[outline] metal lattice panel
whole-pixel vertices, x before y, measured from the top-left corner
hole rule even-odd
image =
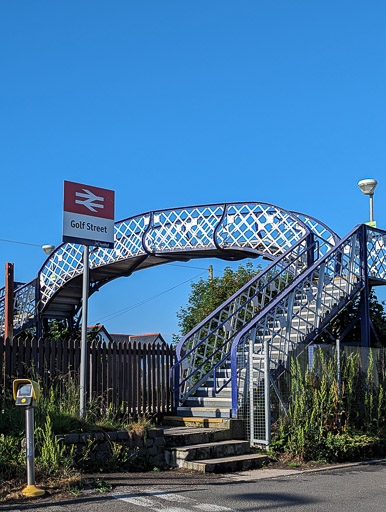
[[[119,269],[109,277],[103,276],[100,285],[119,276],[119,272],[130,273],[130,265],[129,260],[133,260],[133,267],[137,268],[134,259],[139,257],[144,258],[153,254],[166,256],[170,258],[185,252],[188,258],[206,256],[199,251],[211,251],[212,256],[219,255],[222,250],[224,258],[229,250],[243,251],[252,250],[269,258],[274,259],[282,254],[310,230],[317,233],[328,229],[314,220],[311,226],[308,220],[304,223],[299,216],[274,206],[261,203],[234,203],[229,204],[197,206],[152,212],[126,219],[115,224],[115,241],[113,249],[96,248],[90,252],[90,272],[106,268],[112,269],[120,265],[127,265],[122,271]],[[38,274],[38,302],[34,304],[35,314],[41,314],[69,284],[73,280],[82,275],[82,247],[76,244],[66,243],[58,247],[53,254],[49,256]],[[26,302],[18,293],[24,293],[16,290],[15,295],[16,318],[30,320],[32,299]],[[0,292],[0,325],[4,325],[4,287]],[[73,302],[80,305],[80,295],[76,295]],[[160,260],[148,264],[158,264]],[[71,294],[71,284],[69,288]]]
[[[336,233],[334,232],[327,226],[322,222],[310,216],[300,213],[296,212],[292,212],[311,230],[314,234],[323,239],[331,245],[336,245],[340,239]]]
[[[369,277],[373,278],[378,279],[386,280],[386,236],[384,232],[374,229],[367,231],[367,245],[368,265],[368,269]]]
[[[226,360],[229,355],[234,338],[241,328],[266,306],[295,279],[308,268],[308,261],[309,251],[312,251],[312,261],[321,257],[330,247],[323,239],[312,243],[310,247],[305,236],[301,241],[244,286],[182,339],[177,348],[177,356],[178,362],[175,371],[179,371],[179,378],[181,389],[180,398],[182,402],[197,389],[211,374],[215,367],[218,367],[220,361]]]
[[[265,312],[259,315],[236,335],[232,348],[232,363],[233,409],[249,422],[251,418],[249,414],[250,409],[249,396],[245,394],[245,381],[246,369],[250,367],[250,350],[251,346],[254,358],[253,368],[261,378],[264,370],[264,344],[269,343],[269,368],[271,373],[276,374],[286,367],[287,361],[291,352],[300,345],[308,343],[319,333],[358,292],[364,285],[364,278],[361,263],[361,226],[340,242],[336,248],[317,262],[291,285],[284,293],[267,308]],[[367,229],[367,251],[369,273],[372,266],[378,277],[384,269],[385,248],[380,239],[385,233]],[[258,388],[262,383],[256,382]],[[258,428],[263,429],[263,423]]]
[[[30,322],[34,320],[36,315],[36,285],[35,280],[16,289],[14,295],[14,312],[15,310],[13,326],[15,333],[19,332],[24,326],[30,324]],[[5,314],[5,303],[4,299],[5,293],[5,288],[0,289],[0,336],[4,336]]]

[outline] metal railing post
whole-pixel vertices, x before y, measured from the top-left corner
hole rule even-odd
[[[311,233],[307,236],[306,240],[307,248],[307,267],[311,267],[313,264],[315,260],[314,236],[314,235],[315,234]]]
[[[370,320],[369,297],[368,263],[367,244],[367,226],[363,224],[361,227],[360,244],[360,269],[363,286],[361,293],[360,311],[361,325],[361,345],[365,347],[370,347]]]
[[[271,440],[271,418],[270,395],[270,370],[269,347],[269,339],[266,335],[264,342],[264,394],[265,416],[265,430],[267,446],[267,450],[269,449],[269,445]]]

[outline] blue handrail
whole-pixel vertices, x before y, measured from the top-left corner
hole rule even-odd
[[[301,251],[296,256],[290,263],[286,263],[281,269],[279,273],[273,276],[230,315],[220,323],[190,350],[180,358],[171,368],[171,378],[174,383],[173,391],[175,396],[175,401],[176,407],[179,402],[179,388],[182,388],[185,382],[190,379],[207,363],[212,360],[217,353],[234,338],[236,332],[231,335],[224,343],[218,346],[212,354],[203,361],[186,377],[180,381],[179,372],[182,362],[219,329],[224,326],[227,322],[249,303],[266,288],[277,279],[280,274],[284,273],[300,258],[305,254],[309,255],[311,250],[319,254],[320,241],[316,240],[312,244],[308,245]],[[298,247],[307,240],[308,235],[305,235],[302,239],[289,249],[279,258],[247,283],[212,313],[210,317],[214,316],[222,310],[238,296],[255,282],[261,280],[264,275],[268,274],[276,266],[280,266],[281,262],[287,259],[291,252],[295,252]],[[190,337],[209,321],[207,317],[185,336],[178,346],[180,346]],[[229,357],[230,351],[214,366],[214,370],[226,359]],[[209,377],[213,370],[204,375],[206,380]],[[196,387],[205,380],[201,379],[195,386]],[[172,375],[174,371],[174,380]]]
[[[303,273],[298,277],[271,302],[266,308],[253,318],[247,322],[235,337],[230,351],[231,357],[231,377],[228,382],[232,380],[232,414],[235,418],[237,414],[237,349],[244,335],[252,328],[262,323],[263,319],[268,315],[293,292],[298,287],[300,283],[307,280],[313,272],[330,258],[335,252],[339,252],[346,243],[356,232],[360,233],[360,231],[370,229],[365,225],[357,225],[342,239],[323,256],[319,259]]]

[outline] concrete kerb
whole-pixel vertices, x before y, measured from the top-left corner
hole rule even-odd
[[[374,459],[376,460],[371,460],[348,463],[333,465],[329,465],[319,468],[315,468],[302,470],[298,469],[278,469],[266,467],[261,469],[245,471],[226,475],[227,478],[238,480],[254,480],[269,479],[298,476],[303,474],[316,473],[326,471],[340,470],[369,465],[384,464],[386,463],[386,459]]]

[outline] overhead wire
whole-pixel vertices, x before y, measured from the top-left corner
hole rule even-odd
[[[181,282],[174,286],[160,292],[154,295],[120,310],[105,316],[99,319],[104,322],[108,322],[122,315],[155,299],[162,295],[163,295],[191,281],[199,277],[205,273],[202,272],[198,274],[182,282]],[[205,272],[208,270],[205,268]]]
[[[39,247],[40,247],[41,249],[42,245],[31,243],[19,241],[5,239],[1,239],[0,237],[0,242],[14,243],[16,244],[32,246]]]

